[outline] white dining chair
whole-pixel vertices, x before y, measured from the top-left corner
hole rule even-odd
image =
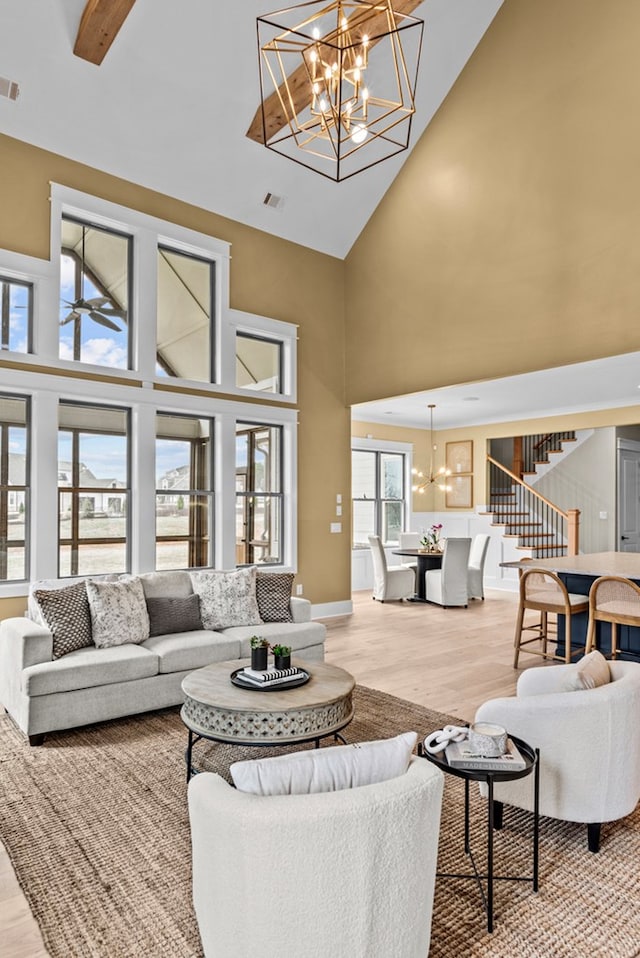
[[[447,538],[445,545],[441,569],[428,570],[425,574],[425,592],[426,600],[446,607],[455,606],[462,606],[467,607],[468,601],[467,583],[469,554],[471,542],[471,538]]]
[[[418,549],[420,546],[420,534],[415,532],[401,532],[399,535],[399,549]],[[415,562],[407,561],[407,557],[401,557],[401,564],[403,567],[412,569],[415,576],[417,568],[417,563]]]
[[[490,540],[489,534],[477,534],[472,541],[469,554],[468,567],[468,598],[480,598],[484,601],[483,575],[487,552]]]
[[[382,602],[390,600],[397,600],[412,597],[415,592],[415,575],[412,569],[401,566],[388,566],[381,540],[379,536],[368,536],[372,556],[374,577],[373,598]]]

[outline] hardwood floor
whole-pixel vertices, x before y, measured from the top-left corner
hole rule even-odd
[[[512,668],[513,638],[517,601],[515,594],[490,590],[485,601],[471,601],[467,609],[443,609],[438,606],[403,602],[380,603],[372,601],[370,590],[353,594],[354,614],[325,620],[327,628],[326,660],[350,671],[359,683],[418,703],[470,722],[478,706],[488,698],[514,694],[517,674]],[[47,958],[38,927],[22,894],[5,851],[0,843],[0,948],[3,958]],[[523,667],[542,667],[538,657],[523,657]]]
[[[513,668],[513,638],[517,606],[517,594],[490,590],[485,601],[472,600],[467,608],[443,608],[434,605],[403,602],[380,603],[372,600],[370,591],[353,593],[354,615],[324,620],[328,629],[326,660],[350,671],[360,684],[393,694],[467,721],[472,721],[479,705],[490,698],[514,694],[518,673]],[[538,657],[522,655],[522,668],[542,666],[542,661]]]

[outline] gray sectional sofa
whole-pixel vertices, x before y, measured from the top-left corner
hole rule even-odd
[[[11,618],[0,622],[0,702],[33,745],[42,743],[45,733],[180,704],[184,698],[181,687],[182,679],[192,671],[215,662],[250,657],[250,637],[257,634],[267,638],[271,644],[281,643],[292,647],[294,657],[306,661],[322,661],[324,656],[325,626],[311,620],[311,604],[303,598],[290,598],[291,621],[255,624],[154,635],[137,644],[124,644],[103,648],[87,646],[53,658],[53,634],[42,622],[32,594],[40,588],[60,588],[60,583],[41,582],[31,586],[28,614],[23,618]],[[193,594],[192,581],[187,572],[175,571],[139,575],[146,599]]]

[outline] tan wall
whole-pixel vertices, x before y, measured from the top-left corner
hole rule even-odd
[[[298,362],[299,454],[299,556],[297,581],[304,584],[305,595],[316,603],[346,600],[350,595],[349,478],[349,414],[344,402],[344,267],[341,261],[280,239],[12,139],[0,135],[0,247],[41,258],[49,257],[49,181],[56,182],[216,237],[232,244],[230,291],[231,307],[299,324]],[[329,534],[329,522],[335,518],[335,495],[341,491],[346,500],[343,535]],[[0,617],[15,613],[25,606],[17,600],[0,601]]]
[[[367,401],[444,385],[502,376],[639,349],[640,247],[637,241],[637,210],[640,205],[640,124],[631,121],[638,113],[637,49],[640,43],[640,4],[624,0],[506,0],[465,69],[347,257],[347,402]]]

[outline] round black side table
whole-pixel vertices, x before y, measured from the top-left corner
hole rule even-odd
[[[487,917],[487,931],[493,932],[493,902],[494,882],[498,880],[531,882],[534,892],[538,892],[539,858],[539,751],[515,736],[510,736],[526,762],[524,769],[501,771],[474,768],[467,769],[450,766],[444,751],[434,754],[427,753],[421,741],[418,746],[418,754],[439,767],[443,772],[464,780],[465,786],[464,852],[469,856],[473,871],[465,874],[437,873],[437,877],[454,878],[468,878],[476,880]],[[494,784],[526,777],[533,772],[534,777],[533,844],[533,863],[532,876],[504,875],[494,875],[493,849],[494,829],[502,828],[502,803],[494,803]],[[471,847],[469,817],[469,786],[472,781],[485,782],[488,788],[487,815],[487,857],[486,874],[481,874],[474,859]]]

